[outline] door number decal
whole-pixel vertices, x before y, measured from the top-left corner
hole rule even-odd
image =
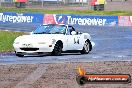
[[[74,44],[79,44],[79,39],[75,39],[74,37]]]

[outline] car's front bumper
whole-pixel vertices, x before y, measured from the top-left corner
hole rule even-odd
[[[20,53],[31,54],[36,54],[45,53],[52,52],[54,48],[54,45],[50,44],[52,45],[48,44],[42,44],[34,45],[31,47],[23,47],[22,45],[18,44],[13,44],[14,48],[16,53]]]

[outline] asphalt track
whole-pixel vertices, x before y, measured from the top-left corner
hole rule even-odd
[[[95,45],[90,53],[86,55],[82,55],[79,53],[62,53],[62,56],[51,56],[47,55],[41,56],[28,56],[20,58],[21,57],[16,57],[14,53],[10,54],[0,54],[0,64],[26,64],[43,63],[56,63],[73,62],[83,62],[100,61],[132,61],[132,27],[99,27],[81,26],[75,26],[79,31],[86,32],[90,34],[92,38],[92,40],[95,44]],[[32,25],[26,25],[26,24],[18,26],[10,24],[0,24],[0,29],[5,30],[20,31],[29,32],[33,30],[40,24]]]

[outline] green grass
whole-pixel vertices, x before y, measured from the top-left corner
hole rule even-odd
[[[74,14],[89,15],[105,15],[120,16],[132,16],[132,12],[120,11],[98,11],[84,10],[66,10],[61,8],[61,9],[54,10],[44,9],[35,9],[21,8],[0,8],[0,12],[9,12],[24,13],[28,12],[33,13],[39,13],[54,14]]]
[[[16,37],[17,37],[24,34],[25,33],[20,32],[16,32],[6,31],[0,31],[0,52],[10,52],[14,51],[13,47],[13,43]]]

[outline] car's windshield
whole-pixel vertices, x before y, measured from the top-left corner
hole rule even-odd
[[[66,26],[62,25],[58,25],[48,24],[50,25],[45,25],[39,26],[34,32],[33,30],[33,34],[65,34],[65,32]]]

